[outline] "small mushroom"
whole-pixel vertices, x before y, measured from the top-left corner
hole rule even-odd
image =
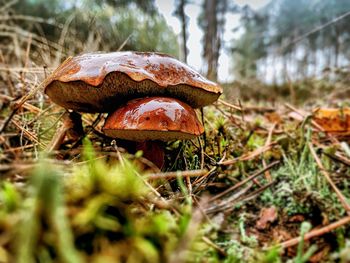
[[[135,148],[139,150],[143,150],[145,158],[149,159],[161,168],[164,162],[164,150],[161,141],[166,141],[188,139],[192,139],[200,135],[205,131],[198,119],[196,113],[192,107],[181,101],[173,98],[163,97],[148,97],[146,98],[140,98],[132,100],[127,103],[108,116],[103,128],[104,133],[109,137],[122,139],[139,142]]]
[[[119,106],[131,99],[148,96],[161,96],[178,98],[195,108],[203,107],[212,103],[218,99],[222,92],[222,88],[217,84],[206,79],[197,72],[185,64],[170,56],[163,54],[151,52],[129,52],[95,53],[91,53],[85,54],[68,59],[48,78],[45,89],[45,93],[56,103],[68,109],[83,112],[110,112],[114,110]]]

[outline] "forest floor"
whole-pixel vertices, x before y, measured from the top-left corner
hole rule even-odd
[[[270,87],[249,87],[239,102],[227,87],[225,95],[215,104],[204,109],[205,134],[197,140],[171,142],[166,145],[166,163],[162,171],[143,158],[140,152],[132,154],[126,152],[121,142],[105,137],[100,129],[106,115],[83,114],[83,134],[68,136],[57,143],[56,133],[64,126],[65,110],[49,101],[41,89],[33,92],[44,78],[43,69],[32,67],[19,68],[9,65],[2,69],[4,78],[0,85],[1,129],[0,140],[0,172],[2,180],[0,187],[0,262],[287,262],[350,262],[350,150],[347,135],[327,133],[313,120],[312,113],[318,107],[345,105],[338,94],[341,89],[334,84],[331,92],[324,88],[318,95],[310,95],[307,84],[295,83],[288,91],[293,95],[291,104],[281,97],[271,102]],[[302,84],[311,99],[302,103],[298,100],[303,96],[298,89]],[[254,93],[265,94],[259,97]]]

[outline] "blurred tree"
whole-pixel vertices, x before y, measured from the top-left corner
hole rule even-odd
[[[323,67],[337,67],[345,62],[350,63],[350,53],[347,47],[350,42],[350,1],[346,0],[296,0],[292,1],[286,0],[275,0],[270,2],[267,6],[255,12],[251,11],[249,15],[245,14],[246,10],[242,9],[241,28],[243,29],[243,33],[241,37],[233,42],[232,52],[235,65],[235,74],[239,77],[256,76],[258,62],[263,65],[262,61],[277,61],[282,67],[282,71],[275,71],[279,78],[286,80],[289,78],[293,79],[309,77],[312,74],[319,74]],[[274,68],[277,65],[269,65]]]
[[[242,13],[241,22],[244,26],[245,32],[238,40],[234,41],[234,44],[231,50],[233,55],[233,58],[235,62],[235,68],[234,66],[235,75],[241,78],[248,78],[255,77],[257,72],[257,61],[267,55],[266,48],[266,41],[264,31],[267,26],[268,21],[266,15],[256,14],[247,6],[242,9]]]
[[[149,14],[153,14],[157,13],[157,10],[155,6],[155,1],[153,0],[96,0],[97,4],[102,5],[100,4],[104,4],[104,3],[114,7],[126,7],[131,8],[134,6],[136,6],[144,12]]]
[[[206,65],[205,63],[206,70],[206,74],[209,79],[216,80],[217,78],[217,72],[218,54],[219,50],[216,48],[220,45],[219,42],[218,29],[217,8],[219,0],[205,0],[203,8],[204,10],[204,20],[202,16],[202,20],[200,24],[204,32],[204,46],[203,55]],[[226,4],[226,0],[222,1]]]
[[[162,52],[178,56],[178,45],[176,36],[172,30],[165,21],[164,17],[159,14],[156,8],[153,0],[142,1],[138,0],[127,1],[123,0],[83,0],[77,1],[69,0],[63,1],[55,0],[51,1],[43,0],[19,0],[12,8],[12,14],[22,15],[21,19],[15,18],[19,16],[13,16],[12,22],[14,27],[9,28],[19,28],[37,36],[35,39],[40,39],[41,43],[45,43],[47,38],[49,44],[50,52],[45,53],[58,54],[58,59],[61,59],[61,54],[67,55],[74,54],[85,51],[94,51],[98,50],[109,51],[114,51],[123,46],[125,50],[154,51]],[[23,21],[23,14],[27,18]],[[37,18],[43,19],[39,23]]]
[[[182,48],[183,60],[186,64],[187,62],[188,51],[187,46],[187,31],[188,17],[185,13],[185,7],[187,3],[188,5],[188,0],[176,0],[175,3],[175,10],[174,15],[178,17],[181,23],[182,31],[181,29],[182,41]]]
[[[225,24],[226,20],[225,17],[227,12],[237,12],[237,7],[232,1],[222,0],[204,0],[202,7],[202,12],[198,19],[198,24],[202,29],[204,33],[203,53],[203,57],[205,62],[205,71],[208,78],[212,80],[217,80],[217,75],[218,61],[220,53],[222,46],[223,35],[225,30]]]

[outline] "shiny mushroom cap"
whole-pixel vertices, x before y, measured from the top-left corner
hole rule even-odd
[[[117,138],[135,141],[158,140],[166,141],[182,139],[192,139],[204,132],[204,128],[198,119],[194,109],[185,103],[174,98],[158,97],[150,97],[131,100],[119,108],[113,113],[109,115],[104,125],[103,130],[106,135],[113,138]]]
[[[45,89],[45,93],[56,103],[68,109],[84,112],[109,112],[115,109],[120,105],[133,98],[149,96],[164,96],[177,98],[184,101],[195,108],[202,107],[212,103],[218,99],[222,92],[222,88],[217,84],[208,80],[187,65],[170,56],[163,54],[151,52],[113,52],[111,53],[90,53],[67,59],[47,80]]]

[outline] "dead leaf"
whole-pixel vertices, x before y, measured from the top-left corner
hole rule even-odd
[[[267,208],[263,208],[260,213],[259,218],[259,219],[256,223],[256,228],[260,230],[262,230],[266,229],[269,225],[277,220],[278,215],[275,207],[271,207]]]
[[[295,223],[300,223],[304,221],[305,221],[305,216],[300,214],[295,215],[291,216],[288,220],[288,222]]]
[[[309,262],[314,263],[321,262],[328,254],[331,249],[332,248],[328,245],[326,245],[316,253],[309,258]]]
[[[273,229],[272,236],[273,236],[273,240],[279,243],[279,242],[283,242],[283,241],[291,239],[293,237],[290,232],[289,233],[286,229],[278,228],[280,227]]]
[[[280,124],[282,122],[282,118],[281,117],[278,113],[274,112],[269,112],[271,113],[265,113],[264,115],[267,120],[272,123]]]
[[[333,109],[329,109],[325,108],[323,109],[318,109],[314,114],[313,118],[316,123],[324,129],[324,131],[332,133],[339,133],[350,132],[350,108]]]

